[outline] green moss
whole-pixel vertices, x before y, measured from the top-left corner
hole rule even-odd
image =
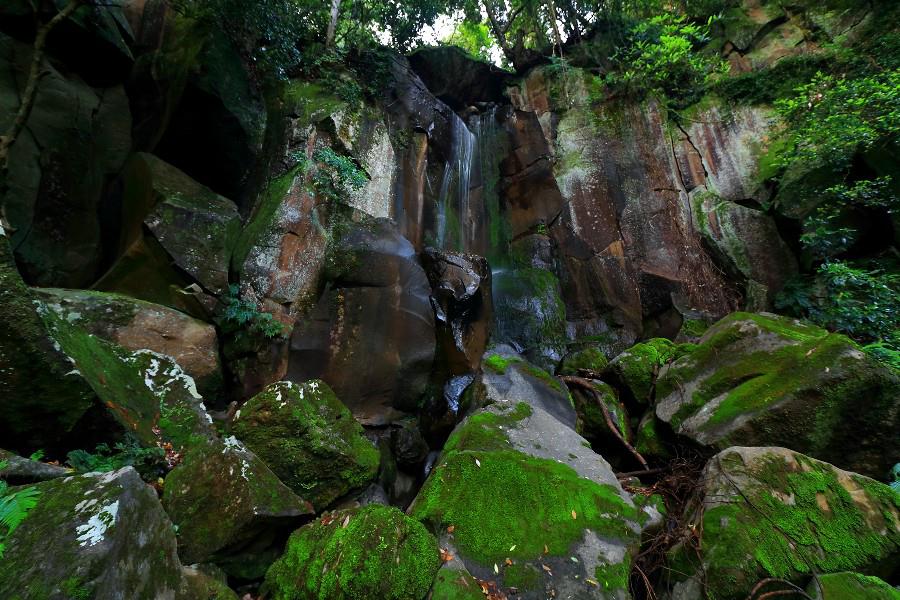
[[[611,538],[630,539],[635,535],[625,521],[640,522],[644,515],[623,500],[615,488],[582,478],[571,468],[555,461],[530,457],[519,452],[499,450],[487,451],[452,451],[432,473],[410,510],[411,516],[420,519],[436,531],[454,525],[454,542],[464,555],[486,565],[509,558],[534,559],[542,555],[546,547],[553,556],[565,555],[571,546],[582,538],[585,528]]]
[[[570,353],[563,360],[559,370],[559,375],[577,375],[579,370],[585,370],[597,373],[601,372],[605,369],[609,362],[603,351],[599,347],[593,346]]]
[[[609,435],[608,427],[605,416],[594,397],[577,390],[574,396],[575,406],[578,419],[576,426],[578,433],[589,439],[598,439]],[[605,383],[597,381],[591,382],[597,394],[608,410],[620,434],[630,441],[630,429],[628,425],[628,415],[624,404],[620,402],[613,388]]]
[[[900,591],[877,577],[868,576],[852,572],[819,575],[807,588],[807,592],[818,600],[900,600]]]
[[[92,596],[92,593],[89,588],[85,587],[82,579],[76,576],[74,576],[67,579],[62,583],[61,588],[62,592],[68,596],[67,600],[90,600]]]
[[[662,425],[657,421],[656,416],[651,413],[648,417],[643,420],[638,427],[634,446],[639,453],[645,456],[668,457],[670,452],[660,430]]]
[[[320,510],[342,495],[365,486],[375,477],[380,460],[378,450],[364,437],[362,428],[325,382],[312,381],[301,384],[281,382],[272,385],[242,406],[234,421],[232,432],[263,460],[285,484]]]
[[[621,563],[609,565],[597,565],[594,575],[601,589],[606,591],[629,590],[629,580],[631,568],[630,559],[626,554],[625,560]]]
[[[370,504],[363,508],[330,513],[292,533],[284,555],[266,573],[266,584],[273,600],[293,600],[308,599],[331,600],[381,598],[385,600],[421,600],[427,593],[440,564],[437,540],[419,523],[407,517],[396,508]]]
[[[539,380],[559,393],[564,395],[568,395],[568,391],[564,385],[557,379],[551,375],[546,371],[528,363],[522,363],[521,367],[524,372]]]
[[[520,593],[538,589],[542,581],[542,576],[534,565],[519,563],[515,563],[505,567],[503,573],[503,579],[506,586],[516,588]]]
[[[439,570],[432,586],[430,600],[484,600],[484,595],[477,580],[463,569],[453,569],[445,567]]]
[[[484,360],[484,364],[492,370],[499,374],[505,374],[510,364],[523,362],[522,360],[516,357],[506,357],[496,354],[491,354]]]
[[[764,576],[796,581],[801,576],[816,572],[832,572],[862,568],[885,559],[897,551],[900,540],[895,512],[890,519],[877,522],[886,515],[863,510],[837,478],[830,465],[797,455],[797,464],[794,468],[779,455],[752,467],[750,474],[763,485],[755,489],[744,486],[741,492],[753,509],[739,503],[717,505],[705,511],[702,518],[703,527],[702,550],[705,564],[711,565],[708,577],[711,589],[722,593],[713,597],[731,598]],[[741,468],[740,456],[726,457],[722,461],[734,461],[734,468]]]
[[[648,401],[652,392],[657,373],[662,366],[686,353],[687,349],[665,338],[654,338],[638,344],[627,350],[615,358],[608,367],[607,372],[627,389],[635,401],[640,403]]]
[[[317,122],[336,112],[345,106],[344,102],[332,94],[334,90],[326,90],[320,83],[295,80],[287,83],[284,88],[282,96],[288,112],[298,116],[305,125]]]
[[[480,450],[505,450],[510,449],[510,444],[503,430],[532,415],[532,409],[528,404],[519,402],[515,407],[502,414],[488,411],[483,411],[468,417],[464,423],[451,434],[444,446],[444,453],[448,453],[454,450],[462,448]],[[504,405],[494,404],[495,410],[504,411]]]

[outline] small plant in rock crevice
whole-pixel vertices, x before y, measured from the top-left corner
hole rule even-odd
[[[22,522],[33,508],[37,505],[40,493],[34,486],[11,491],[6,481],[0,480],[0,558],[2,558],[5,548],[4,542]],[[8,461],[0,461],[0,471],[8,467]]]
[[[230,284],[227,293],[223,296],[222,301],[224,306],[220,317],[223,328],[235,331],[247,331],[265,338],[270,339],[287,336],[287,328],[270,313],[260,311],[255,302],[240,297],[240,292],[238,284]]]

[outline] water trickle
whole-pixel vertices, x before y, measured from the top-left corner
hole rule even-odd
[[[451,118],[451,155],[445,163],[439,191],[437,198],[435,232],[437,246],[442,249],[451,249],[466,250],[469,245],[468,241],[471,237],[469,224],[472,218],[469,212],[469,198],[471,183],[472,166],[477,141],[475,135],[458,115],[453,114]],[[459,231],[449,231],[453,218],[458,219]]]

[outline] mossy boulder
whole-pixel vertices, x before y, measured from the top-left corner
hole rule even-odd
[[[843,572],[822,575],[815,577],[807,587],[807,594],[815,600],[900,600],[900,591],[879,578],[852,572]]]
[[[654,338],[638,344],[623,352],[611,360],[603,374],[604,379],[611,382],[617,386],[628,400],[644,406],[650,402],[657,376],[663,366],[675,359],[689,349],[664,338]]]
[[[215,441],[188,453],[183,463],[172,471],[165,480],[163,505],[178,529],[179,554],[186,563],[212,562],[243,579],[260,578],[276,555],[268,548],[284,542],[280,533],[300,524],[313,513],[312,506],[285,486],[260,459],[232,435],[223,441]]]
[[[374,479],[378,469],[380,456],[378,450],[364,437],[362,428],[326,383],[315,380],[305,383],[279,382],[271,385],[239,408],[232,425],[232,432],[260,457],[285,484],[311,503],[319,511],[349,492],[362,489]]]
[[[612,461],[615,454],[625,451],[621,443],[616,436],[610,429],[602,409],[598,404],[598,400],[603,404],[609,413],[618,434],[628,442],[633,443],[629,414],[625,405],[620,401],[616,392],[609,384],[595,380],[588,380],[595,391],[595,396],[579,388],[574,389],[572,393],[578,418],[576,426],[576,431],[591,442],[598,451],[606,458]]]
[[[492,403],[504,404],[514,406],[520,402],[542,409],[554,415],[560,422],[575,430],[577,417],[573,401],[565,385],[558,379],[542,369],[528,362],[506,345],[495,347],[487,353],[482,361],[482,373],[476,378],[463,400],[473,406],[467,408],[479,408]]]
[[[193,378],[201,394],[210,399],[221,393],[223,378],[219,355],[219,345],[215,326],[168,307],[139,300],[120,294],[83,290],[45,288],[34,290],[47,306],[65,320],[76,325],[91,334],[133,351],[147,349],[172,357],[186,373]]]
[[[185,567],[183,571],[185,582],[181,598],[185,600],[240,600],[239,596],[233,590],[228,587],[226,573],[211,565],[193,565]]]
[[[485,596],[479,583],[465,568],[456,557],[442,566],[435,577],[430,593],[430,600],[483,600]]]
[[[517,588],[522,598],[570,597],[589,598],[626,598],[631,557],[638,547],[641,531],[654,517],[636,506],[622,489],[605,459],[591,452],[588,442],[545,410],[522,403],[496,403],[467,417],[453,432],[438,463],[408,511],[438,535],[443,549],[447,548],[475,578],[497,582],[501,589]]]
[[[579,375],[579,371],[586,371],[599,374],[607,367],[609,361],[604,352],[599,346],[589,346],[571,352],[565,356],[556,372],[561,375]]]
[[[266,573],[266,585],[271,600],[364,600],[372,598],[387,600],[420,600],[424,598],[441,563],[437,541],[422,524],[408,517],[396,508],[377,505],[326,513],[318,520],[295,531],[289,539],[285,553]]]
[[[162,598],[176,598],[184,583],[182,569],[176,550],[175,533],[152,488],[146,485],[130,466],[114,472],[60,478],[33,486],[39,493],[36,505],[12,534],[4,539],[5,549],[0,565],[0,597],[21,600],[44,600],[48,598],[118,598],[127,590],[128,597],[138,600],[156,600]]]
[[[900,448],[896,443],[896,433],[900,427],[900,377],[868,356],[847,338],[820,328],[770,314],[733,313],[706,331],[695,351],[669,365],[660,376],[656,391],[656,415],[681,435],[720,450],[732,445],[780,445],[874,477],[882,477],[900,458]]]
[[[710,596],[720,600],[744,599],[756,583],[763,578],[778,578],[802,585],[814,574],[834,573],[849,570],[884,576],[894,573],[900,562],[900,496],[884,484],[783,448],[734,447],[721,452],[710,460],[702,478],[703,491],[687,509],[691,530],[703,532],[698,540],[699,551],[686,545],[672,552],[671,573],[695,574],[675,587],[684,590],[697,589],[698,577],[704,581]]]

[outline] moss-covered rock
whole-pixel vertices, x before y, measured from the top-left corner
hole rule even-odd
[[[561,375],[578,375],[579,371],[583,370],[599,374],[607,367],[609,361],[601,348],[597,346],[588,346],[588,347],[573,351],[566,355],[559,367],[557,371]]]
[[[72,470],[57,465],[49,464],[19,456],[6,450],[0,449],[0,464],[7,465],[0,469],[0,479],[12,485],[45,481],[65,476]]]
[[[483,600],[485,596],[479,583],[456,559],[442,566],[435,577],[430,594],[430,600]]]
[[[627,399],[636,403],[644,405],[650,401],[657,375],[662,367],[689,349],[664,338],[654,338],[637,344],[614,358],[609,364],[604,372],[604,378],[614,383],[620,388]]]
[[[639,423],[635,436],[634,447],[640,454],[646,458],[650,457],[667,458],[672,455],[668,438],[673,436],[656,417],[652,411],[644,416]]]
[[[338,498],[354,490],[360,490],[374,479],[379,467],[379,451],[364,437],[362,428],[326,383],[315,380],[304,383],[280,382],[273,384],[242,406],[235,416],[231,431],[263,460],[283,482],[320,511]]]
[[[687,573],[703,579],[711,597],[720,600],[744,598],[758,581],[767,577],[783,579],[802,585],[813,573],[832,573],[849,570],[879,575],[891,574],[900,565],[900,496],[886,485],[783,448],[759,448],[735,447],[722,452],[711,459],[701,480],[704,485],[703,493],[688,510],[692,530],[703,531],[699,539],[699,554],[694,548],[680,547],[672,555],[671,573]],[[691,588],[692,580],[678,584],[685,589]]]
[[[410,515],[423,521],[476,578],[498,582],[503,589],[517,588],[523,598],[544,598],[554,593],[561,597],[598,598],[626,597],[630,555],[636,549],[642,527],[651,519],[622,489],[605,460],[591,451],[588,442],[544,409],[521,402],[515,405],[498,402],[466,418],[450,436],[440,460],[409,510]],[[598,586],[598,578],[611,569],[623,574],[607,587]]]
[[[19,600],[115,598],[127,590],[128,597],[138,600],[153,600],[176,597],[183,584],[182,567],[176,553],[175,535],[172,524],[160,506],[155,491],[144,483],[131,467],[113,472],[60,478],[33,486],[39,492],[36,505],[12,534],[3,540],[6,547],[0,563],[0,597]]]
[[[815,600],[900,600],[900,591],[879,578],[852,572],[843,572],[816,576],[807,587],[807,593]]]
[[[119,294],[82,290],[45,288],[34,290],[48,307],[65,320],[76,325],[91,334],[133,351],[147,349],[172,357],[195,381],[200,392],[208,399],[215,398],[221,391],[223,379],[219,357],[219,345],[215,326],[168,307],[139,300]]]
[[[361,508],[327,513],[318,520],[295,531],[289,539],[285,553],[266,573],[266,585],[273,600],[365,600],[375,598],[387,600],[421,600],[427,593],[440,564],[437,541],[421,524],[392,507],[371,505]]]
[[[560,380],[525,360],[507,346],[497,346],[487,353],[482,361],[482,372],[473,383],[467,396],[472,408],[478,408],[494,403],[516,406],[521,401],[533,407],[538,407],[552,414],[561,422],[574,429],[576,425],[577,417],[573,401],[566,388]]]
[[[186,563],[212,562],[220,565],[227,571],[244,579],[260,578],[275,556],[267,547],[284,541],[278,534],[301,523],[313,513],[312,505],[297,496],[279,480],[263,462],[234,437],[228,437],[222,442],[217,441],[195,449],[186,456],[184,463],[173,470],[165,480],[163,505],[178,530],[179,554]]]
[[[781,445],[871,476],[882,477],[900,458],[895,436],[900,426],[900,378],[861,351],[847,337],[783,317],[767,314],[734,313],[707,330],[695,351],[671,364],[661,375],[657,387],[656,415],[671,426],[676,432],[720,450],[732,445]],[[860,410],[859,401],[865,401],[865,410]]]
[[[203,570],[195,567],[184,567],[184,575],[185,581],[180,599],[187,600],[240,600],[239,596],[228,586],[223,573],[221,578],[213,576]]]

